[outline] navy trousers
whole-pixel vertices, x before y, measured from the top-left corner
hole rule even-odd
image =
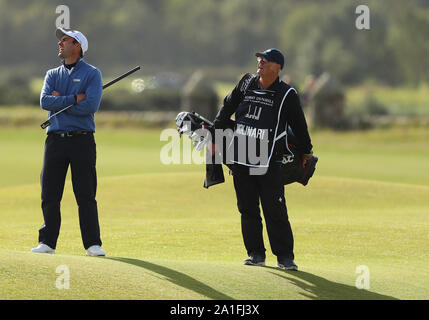
[[[39,241],[55,249],[60,230],[61,220],[61,214],[60,210],[66,175],[70,164],[73,189],[78,206],[79,221],[82,239],[85,250],[94,245],[101,245],[100,233],[96,196],[97,183],[96,168],[96,146],[93,133],[89,133],[70,137],[65,137],[55,134],[48,134],[45,142],[45,146],[43,167],[41,175],[41,195],[44,223],[39,231]]]
[[[294,245],[293,233],[288,218],[286,203],[284,195],[284,188],[278,166],[273,165],[269,167],[268,171],[263,175],[250,175],[248,169],[240,166],[235,170],[233,170],[233,177],[238,209],[241,214],[241,225],[244,244],[247,251],[248,255],[257,254],[264,256],[266,250],[264,246],[263,235],[263,226],[260,211],[260,203],[261,203],[264,216],[271,249],[274,255],[287,258],[294,259],[293,249]]]

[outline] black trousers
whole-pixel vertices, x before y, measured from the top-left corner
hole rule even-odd
[[[88,132],[87,134],[70,137],[64,137],[54,134],[48,134],[45,143],[44,161],[41,176],[41,195],[44,223],[39,231],[39,241],[55,249],[60,230],[61,220],[60,205],[62,198],[67,171],[70,164],[73,189],[78,206],[79,220],[81,233],[83,244],[86,250],[93,245],[101,245],[100,232],[98,217],[97,203],[95,199],[97,186],[96,165],[96,147],[93,134]]]
[[[248,169],[241,166],[233,171],[233,177],[237,200],[238,209],[241,214],[241,225],[244,244],[248,254],[259,254],[265,256],[265,250],[263,236],[263,227],[259,204],[261,203],[266,224],[267,232],[272,252],[276,256],[294,259],[293,249],[294,245],[293,233],[288,218],[286,203],[284,195],[284,186],[280,180],[279,167],[274,165],[269,167],[268,171],[263,175],[250,175]]]

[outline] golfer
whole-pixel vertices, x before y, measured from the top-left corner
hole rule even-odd
[[[265,265],[265,250],[263,236],[263,228],[259,205],[261,203],[266,223],[268,236],[273,254],[277,256],[277,264],[279,268],[290,270],[299,270],[294,261],[294,242],[292,230],[288,217],[284,192],[284,187],[280,171],[281,156],[287,153],[287,135],[289,126],[300,143],[304,163],[312,157],[312,146],[305,117],[296,90],[279,79],[279,74],[284,67],[284,55],[278,50],[274,48],[256,53],[257,59],[257,74],[245,74],[237,85],[225,98],[223,104],[214,121],[215,129],[227,129],[231,122],[230,117],[235,114],[234,138],[244,137],[248,140],[237,140],[239,144],[232,153],[239,158],[234,157],[232,171],[238,209],[241,214],[241,225],[244,244],[249,257],[244,261],[244,265]],[[243,149],[243,142],[249,146],[262,146],[265,140],[267,146],[265,155],[260,162],[251,161],[250,153],[243,156],[243,150],[257,154],[263,154],[262,150]],[[258,140],[257,143],[250,143],[250,139]],[[237,146],[236,141],[229,146]]]
[[[58,55],[62,60],[62,65],[47,72],[41,94],[40,100],[41,108],[48,111],[50,115],[74,103],[72,107],[54,117],[51,124],[47,129],[47,136],[45,144],[43,168],[41,174],[41,195],[44,223],[39,231],[39,245],[30,251],[38,253],[55,253],[61,222],[60,205],[63,193],[66,175],[70,164],[73,189],[78,206],[80,229],[84,247],[88,256],[104,256],[105,252],[101,248],[101,244],[96,197],[97,180],[96,173],[96,146],[93,133],[95,132],[94,113],[98,110],[102,94],[102,79],[100,71],[87,63],[82,59],[88,49],[88,42],[85,36],[79,31],[59,28],[56,32],[59,49]]]

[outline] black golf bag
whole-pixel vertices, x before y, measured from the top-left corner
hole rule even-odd
[[[302,153],[299,147],[299,143],[294,134],[292,130],[288,127],[287,139],[285,142],[288,151],[279,157],[282,158],[276,162],[281,166],[282,170],[283,180],[285,185],[295,182],[297,182],[305,186],[307,185],[309,180],[313,175],[315,171],[318,160],[318,156],[313,156],[303,164],[302,159]]]
[[[186,134],[193,142],[193,144],[198,151],[210,143],[211,147],[206,149],[206,177],[204,183],[205,188],[221,183],[225,182],[222,164],[226,165],[234,174],[234,164],[225,159],[225,144],[222,144],[224,150],[219,150],[214,147],[215,143],[215,131],[213,123],[195,112],[180,112],[176,117],[176,124],[179,135]],[[292,131],[288,128],[287,143],[287,147],[284,154],[277,155],[276,164],[282,168],[283,179],[284,185],[296,182],[306,186],[309,180],[314,174],[318,157],[314,156],[303,165],[302,160],[302,154],[299,148],[299,144]],[[229,128],[234,129],[234,121],[230,120]]]

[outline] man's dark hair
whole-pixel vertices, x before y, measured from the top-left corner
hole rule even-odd
[[[83,52],[81,47],[80,54],[81,59],[83,56]],[[74,44],[79,43],[75,38],[73,41]]]

